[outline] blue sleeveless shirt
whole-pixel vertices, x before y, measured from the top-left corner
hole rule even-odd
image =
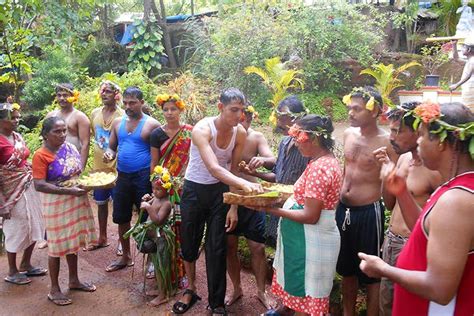
[[[151,160],[150,145],[146,142],[144,142],[140,135],[144,125],[149,116],[144,115],[135,129],[132,133],[127,132],[126,127],[126,122],[127,116],[123,117],[119,128],[118,137],[117,169],[121,172],[130,173],[136,172],[150,167]]]

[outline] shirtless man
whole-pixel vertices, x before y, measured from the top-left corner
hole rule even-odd
[[[228,273],[233,285],[233,290],[231,294],[226,297],[225,301],[227,306],[231,305],[243,295],[240,280],[240,265],[238,255],[238,235],[245,235],[251,254],[251,259],[252,267],[257,283],[257,297],[267,309],[273,307],[265,291],[265,281],[267,269],[267,265],[265,251],[265,213],[255,211],[239,205],[238,210],[238,220],[236,228],[227,235],[227,265]],[[262,133],[255,131],[250,127],[254,116],[256,112],[253,106],[247,106],[241,120],[241,124],[247,132],[247,136],[242,155],[242,161],[239,165],[239,169],[244,168],[257,169],[263,166],[269,170],[275,163],[275,158],[272,153],[267,141]],[[243,174],[242,177],[251,182],[257,182],[257,178],[253,176]],[[246,165],[241,165],[243,161]]]
[[[149,140],[151,132],[160,125],[157,121],[141,112],[144,103],[142,91],[137,87],[128,87],[123,94],[123,105],[126,115],[115,119],[112,124],[109,144],[103,157],[105,163],[109,163],[117,157],[117,166],[118,176],[114,190],[113,209],[113,222],[118,224],[118,232],[123,254],[119,260],[110,264],[106,269],[107,272],[113,272],[133,265],[130,249],[130,240],[122,237],[130,228],[133,204],[139,209],[142,197],[146,194],[151,194],[152,190],[150,180],[150,168],[151,158]]]
[[[377,315],[379,308],[379,285],[380,279],[370,278],[359,270],[360,260],[357,255],[358,251],[369,252],[374,255],[379,255],[383,240],[384,214],[384,208],[381,200],[382,196],[380,174],[381,166],[373,155],[373,151],[383,146],[387,147],[390,157],[392,157],[392,151],[389,147],[389,136],[387,132],[377,126],[377,118],[381,111],[382,105],[382,99],[379,93],[372,87],[354,88],[350,94],[344,97],[349,113],[350,128],[346,129],[344,136],[345,173],[341,192],[341,200],[336,211],[336,220],[341,236],[341,247],[337,265],[337,272],[343,276],[342,287],[344,315],[354,315],[359,283],[367,284],[367,315]]]
[[[87,116],[82,112],[74,108],[74,104],[78,101],[73,85],[69,83],[63,83],[56,86],[56,99],[60,107],[60,110],[55,110],[47,114],[45,118],[56,116],[60,117],[66,122],[67,128],[67,132],[66,141],[74,145],[75,145],[81,156],[82,170],[84,170],[86,166],[89,152],[90,140],[90,122]]]
[[[400,155],[396,167],[399,171],[399,173],[405,175],[408,189],[419,206],[423,207],[429,197],[433,192],[441,183],[441,174],[437,171],[428,169],[422,163],[417,151],[417,134],[413,128],[414,116],[404,116],[407,112],[411,111],[420,103],[416,102],[406,103],[388,113],[388,118],[390,122],[390,142],[395,152]],[[395,196],[386,190],[383,190],[383,198],[386,207],[392,211],[389,227],[386,234],[383,246],[383,260],[392,266],[395,266],[396,261],[409,236],[411,231],[407,226],[402,215],[398,202]],[[380,288],[380,315],[392,315],[393,291],[393,283],[387,277],[382,277]],[[386,148],[382,147],[374,152],[378,160],[383,163],[391,163],[386,153]]]
[[[229,186],[253,193],[259,193],[264,191],[260,185],[236,176],[247,134],[244,128],[239,124],[245,105],[245,97],[238,89],[230,88],[221,93],[218,105],[220,114],[216,117],[207,117],[197,123],[192,132],[192,140],[189,161],[186,171],[181,200],[181,213],[182,217],[181,228],[182,252],[186,273],[189,279],[189,285],[180,300],[173,305],[173,313],[182,314],[188,311],[200,298],[196,293],[195,274],[196,261],[199,256],[199,250],[206,224],[206,231],[205,252],[209,299],[209,307],[214,315],[226,314],[225,303],[226,281],[226,232],[232,231],[237,223],[237,207],[228,205],[223,203],[223,193],[229,191]]]

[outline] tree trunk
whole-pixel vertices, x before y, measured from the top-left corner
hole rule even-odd
[[[162,0],[159,1],[160,5],[160,13],[154,0],[152,0],[151,3],[151,7],[154,14],[163,33],[163,38],[165,50],[169,60],[170,68],[174,70],[177,69],[177,64],[176,59],[174,54],[170,35],[166,23],[166,15],[164,1]]]

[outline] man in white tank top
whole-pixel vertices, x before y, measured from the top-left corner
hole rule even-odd
[[[180,299],[173,306],[174,313],[182,314],[189,310],[200,298],[196,293],[195,276],[195,263],[199,255],[199,250],[206,223],[206,264],[209,299],[209,306],[214,314],[226,314],[224,301],[226,289],[226,233],[234,229],[237,223],[237,206],[230,206],[223,203],[223,193],[229,191],[229,186],[249,192],[262,193],[262,188],[259,184],[250,182],[237,176],[238,168],[246,138],[246,132],[239,122],[245,106],[245,96],[237,89],[231,88],[222,92],[218,105],[220,116],[206,118],[197,123],[192,132],[192,141],[189,161],[186,171],[181,200],[181,208],[182,220],[181,227],[182,251],[186,273],[189,279],[189,286]]]

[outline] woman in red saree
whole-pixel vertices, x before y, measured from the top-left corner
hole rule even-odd
[[[47,270],[39,267],[32,267],[31,258],[36,241],[42,240],[44,235],[44,229],[40,197],[34,188],[31,165],[27,161],[30,152],[20,134],[15,131],[19,124],[20,113],[18,104],[2,103],[0,107],[0,218],[3,218],[3,230],[5,234],[5,246],[7,253],[9,268],[8,274],[4,280],[10,283],[21,285],[31,283],[30,276],[40,276],[46,274]],[[23,257],[18,270],[16,262],[16,254],[23,251]]]
[[[151,174],[156,166],[162,166],[168,169],[171,175],[176,178],[180,178],[185,172],[189,156],[189,150],[191,143],[191,136],[192,126],[180,122],[180,115],[185,109],[185,105],[178,95],[170,95],[164,94],[157,96],[156,101],[157,105],[161,107],[166,123],[153,131],[150,137],[151,153],[152,158],[151,163]],[[183,262],[180,255],[181,248],[179,243],[180,237],[179,233],[180,229],[181,218],[179,208],[179,201],[175,201],[174,209],[172,217],[174,219],[173,229],[176,235],[176,239],[178,255],[177,258],[178,273],[177,280],[181,288],[186,287],[186,281]]]

